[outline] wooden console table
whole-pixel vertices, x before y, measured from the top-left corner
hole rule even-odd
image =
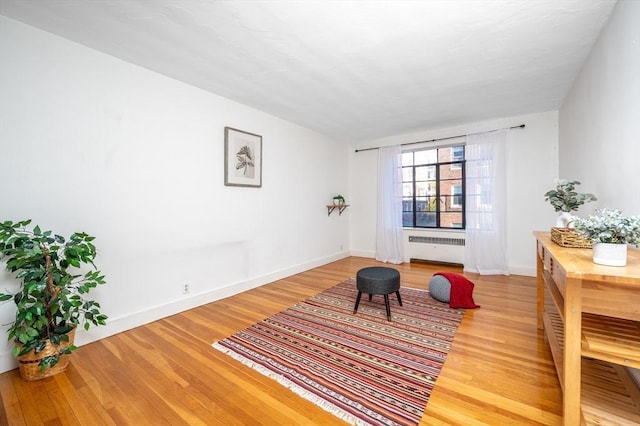
[[[537,260],[537,296],[538,328],[545,330],[563,393],[563,425],[570,426],[585,424],[612,425],[640,424],[640,390],[626,367],[640,368],[640,251],[629,250],[627,267],[612,267],[593,264],[592,249],[565,248],[553,243],[548,232],[535,232]]]

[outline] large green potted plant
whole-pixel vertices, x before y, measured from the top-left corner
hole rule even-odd
[[[84,233],[74,233],[67,239],[50,231],[42,231],[39,226],[28,229],[31,219],[18,222],[7,221],[0,223],[0,259],[6,261],[6,269],[14,274],[19,283],[19,289],[11,293],[0,293],[0,301],[13,300],[16,306],[16,315],[8,330],[8,339],[14,341],[13,353],[18,360],[22,377],[28,380],[36,380],[64,371],[69,361],[68,357],[76,347],[72,344],[76,327],[82,325],[86,330],[92,325],[105,325],[107,316],[101,313],[99,303],[85,298],[91,289],[105,283],[104,277],[94,264],[96,249],[93,243],[94,237]]]

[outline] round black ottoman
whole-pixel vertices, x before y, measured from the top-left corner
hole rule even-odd
[[[363,292],[369,294],[369,301],[374,294],[383,295],[384,297],[387,318],[390,322],[391,317],[388,294],[395,292],[400,306],[402,306],[402,303],[399,291],[400,285],[400,274],[396,269],[385,267],[369,267],[358,270],[356,277],[356,281],[358,292],[354,308],[354,314],[357,312],[358,306]]]

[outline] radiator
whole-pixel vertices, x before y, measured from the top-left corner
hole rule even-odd
[[[414,261],[432,263],[438,263],[462,265],[464,261],[464,249],[465,241],[464,237],[419,236],[411,234],[408,238],[408,242],[405,246],[405,258],[407,257]]]
[[[420,236],[409,236],[409,242],[418,243],[424,243],[441,245],[445,245],[464,246],[465,244],[465,238],[450,238],[442,237]]]

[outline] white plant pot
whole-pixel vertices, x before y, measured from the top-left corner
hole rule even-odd
[[[593,245],[593,262],[598,264],[610,266],[626,266],[627,262],[627,244],[598,243]]]
[[[574,228],[573,219],[573,215],[569,212],[561,212],[556,221],[555,227],[560,228]]]

